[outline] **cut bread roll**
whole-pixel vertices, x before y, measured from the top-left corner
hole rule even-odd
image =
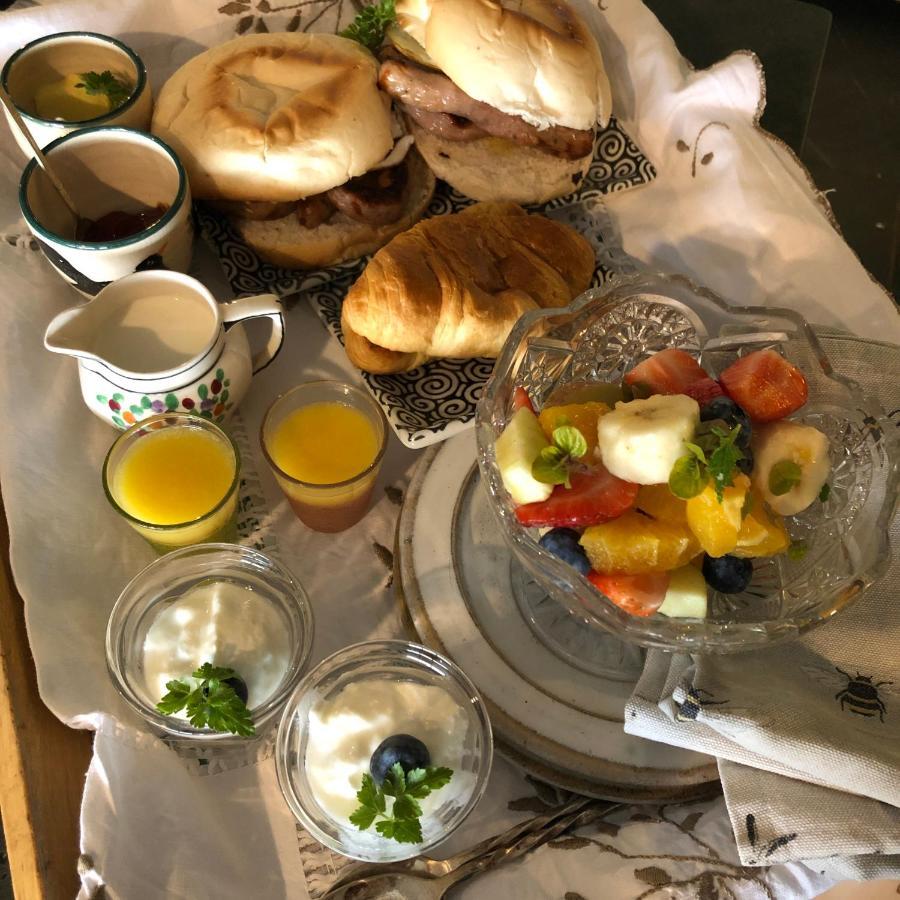
[[[489,136],[469,141],[453,141],[444,139],[409,122],[408,126],[415,139],[417,148],[436,176],[446,181],[461,193],[478,201],[508,201],[525,204],[542,203],[575,192],[589,169],[593,159],[592,155],[573,160],[551,155],[537,148],[522,146],[506,139]]]
[[[348,356],[359,368],[376,373],[407,371],[434,357],[466,358],[497,355],[515,322],[524,313],[540,307],[563,308],[588,287],[594,271],[594,253],[589,243],[568,226],[541,216],[530,216],[513,203],[486,203],[475,205],[459,213],[427,220],[398,236],[375,255],[347,295],[342,308],[342,324]]]
[[[374,225],[353,219],[341,212],[336,213],[327,221],[312,229],[302,226],[295,215],[270,220],[232,219],[232,223],[242,238],[262,258],[274,264],[289,267],[316,268],[330,265],[373,253],[396,235],[406,230],[420,219],[428,205],[435,188],[435,177],[417,152],[412,149],[407,156],[409,178],[403,215],[396,221],[382,225]]]

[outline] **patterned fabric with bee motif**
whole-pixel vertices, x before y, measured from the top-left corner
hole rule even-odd
[[[743,864],[757,866],[792,860],[816,861],[816,867],[843,878],[900,878],[900,653],[900,606],[896,603],[900,576],[900,520],[895,518],[891,534],[894,556],[890,570],[853,607],[800,639],[767,649],[726,656],[694,656],[652,652],[625,714],[627,732],[718,756],[725,797]],[[830,332],[821,339],[830,358],[839,360],[841,373],[859,381],[865,391],[878,397],[889,416],[876,426],[900,429],[900,389],[897,379],[878,381],[879,373],[900,372],[900,349]]]

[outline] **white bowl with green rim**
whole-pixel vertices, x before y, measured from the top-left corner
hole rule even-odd
[[[58,138],[83,128],[101,125],[113,125],[148,130],[152,115],[152,92],[143,62],[132,49],[113,37],[91,32],[73,31],[53,34],[37,38],[16,51],[6,62],[0,72],[0,82],[12,100],[33,137],[42,149]],[[128,92],[127,97],[108,112],[77,120],[66,120],[42,117],[38,108],[37,94],[44,87],[69,75],[92,73],[101,74],[108,71]],[[29,158],[33,150],[10,121],[10,126],[20,147]],[[4,109],[8,120],[10,114]]]
[[[65,280],[85,296],[93,296],[111,282],[136,271],[159,268],[185,272],[190,266],[193,242],[190,189],[185,171],[175,152],[160,139],[145,132],[119,127],[87,128],[61,137],[46,147],[44,152],[70,193],[80,216],[94,221],[113,211],[132,213],[148,207],[166,207],[160,218],[148,227],[129,236],[103,242],[81,240],[77,235],[77,221],[34,158],[27,164],[20,180],[19,203],[26,222],[48,260]]]

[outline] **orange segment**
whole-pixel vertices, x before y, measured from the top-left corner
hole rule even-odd
[[[790,543],[790,539],[785,527],[782,517],[768,509],[762,497],[757,491],[753,490],[750,510],[744,519],[738,535],[737,544],[733,552],[736,556],[747,558],[773,556],[786,551]]]
[[[739,533],[742,527],[742,518],[741,514],[750,484],[749,478],[741,473],[735,477],[733,486],[725,488],[722,502],[718,500],[712,482],[699,494],[686,502],[687,521],[690,529],[699,541],[700,545],[709,556],[718,557],[731,553],[736,547]]]
[[[686,526],[687,522],[686,501],[674,496],[666,483],[656,485],[645,485],[640,487],[635,506],[655,519],[672,524]]]
[[[670,571],[683,565],[699,552],[699,543],[687,527],[655,520],[632,510],[614,520],[587,528],[580,541],[595,571],[605,574],[635,575]]]
[[[598,442],[597,433],[597,423],[601,416],[610,411],[610,406],[601,402],[591,401],[589,402],[545,407],[539,415],[539,422],[548,440],[552,442],[552,433],[555,428],[562,424],[572,425],[582,433],[588,445],[587,458],[593,457]],[[561,421],[567,418],[568,422]]]

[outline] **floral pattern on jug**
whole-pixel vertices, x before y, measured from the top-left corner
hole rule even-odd
[[[109,396],[102,394],[96,394],[97,402],[108,408],[111,421],[118,428],[125,429],[148,416],[168,412],[185,411],[212,421],[221,425],[234,406],[230,399],[230,381],[222,368],[218,368],[210,384],[200,383],[195,390],[179,397],[176,393],[167,393],[163,399],[152,399],[146,395],[141,396],[133,402],[122,393],[117,392]]]

